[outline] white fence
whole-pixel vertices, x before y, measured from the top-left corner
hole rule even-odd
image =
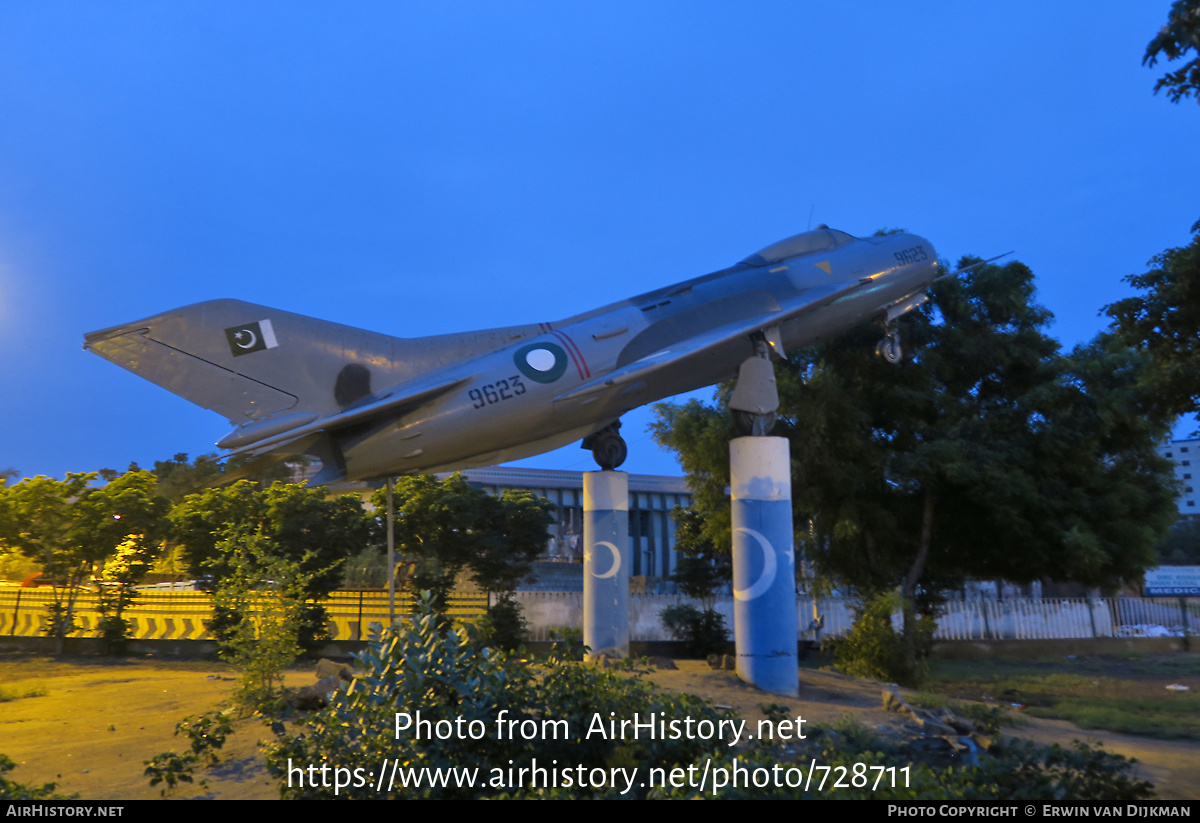
[[[1186,628],[1191,635],[1200,631],[1200,605],[1193,598],[1185,615],[1177,598],[1134,599],[1126,598],[948,600],[942,608],[934,638],[941,640],[1056,639],[1101,637],[1182,636]],[[522,606],[533,640],[547,640],[554,628],[581,628],[583,611],[581,592],[519,592],[516,597]],[[813,624],[819,620],[823,637],[844,635],[854,621],[853,601],[842,599],[812,599],[802,596],[797,598],[798,621],[802,638],[811,639]],[[630,638],[636,641],[671,640],[660,621],[663,608],[692,601],[677,595],[630,595]],[[724,615],[728,626],[733,628],[733,599],[719,598],[715,608]],[[900,628],[900,615],[893,617],[895,627]]]
[[[1200,598],[1190,598],[1186,614],[1180,607],[1180,598],[1082,598],[1078,599],[979,599],[946,601],[938,618],[935,639],[954,640],[1045,639],[1102,637],[1177,636],[1200,633]],[[142,592],[125,616],[134,623],[134,638],[201,639],[208,637],[205,621],[212,615],[207,595],[192,591]],[[334,640],[360,640],[371,623],[387,621],[386,592],[336,592],[325,603]],[[555,627],[582,628],[582,592],[517,592],[534,640],[547,640]],[[43,635],[52,593],[47,589],[0,588],[0,635]],[[822,637],[845,635],[854,621],[853,601],[846,599],[813,599],[801,596],[797,598],[798,625],[803,639],[816,639],[812,628],[818,620]],[[631,641],[671,640],[662,624],[661,613],[666,607],[691,601],[679,595],[629,595]],[[97,616],[92,592],[81,593],[77,617],[83,635],[95,635]],[[484,613],[484,595],[465,595],[452,597],[452,614],[469,619]],[[729,629],[733,629],[733,599],[728,597],[716,601]],[[412,603],[401,598],[399,613],[406,614]],[[895,615],[894,626],[900,628],[900,615]]]

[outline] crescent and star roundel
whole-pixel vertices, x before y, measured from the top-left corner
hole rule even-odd
[[[569,360],[566,351],[555,343],[545,342],[538,342],[523,346],[515,352],[513,359],[518,370],[526,377],[538,383],[551,383],[561,378],[567,368]]]

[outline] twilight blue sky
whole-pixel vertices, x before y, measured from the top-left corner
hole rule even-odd
[[[1151,94],[1159,71],[1140,66],[1145,46],[1165,20],[1170,2],[738,2],[112,2],[9,0],[0,8],[0,468],[53,475],[204,452],[228,429],[226,421],[81,350],[82,333],[201,300],[232,296],[403,337],[555,319],[730,264],[772,241],[822,222],[857,235],[900,226],[930,238],[943,258],[1014,251],[1038,276],[1039,300],[1057,316],[1052,332],[1069,348],[1104,327],[1099,308],[1130,293],[1121,280],[1167,247],[1185,244],[1200,212],[1200,106]],[[631,472],[676,473],[677,465],[644,433],[649,411],[625,418]],[[591,456],[574,446],[524,464],[589,470]]]

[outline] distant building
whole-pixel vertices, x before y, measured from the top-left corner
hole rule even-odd
[[[676,560],[675,545],[675,524],[671,513],[675,507],[688,507],[692,501],[692,494],[683,478],[629,474],[629,530],[633,568],[629,574],[663,578],[674,571]],[[527,490],[558,505],[557,522],[551,529],[553,539],[547,548],[546,559],[572,562],[582,558],[582,472],[517,468],[501,466],[463,471],[462,475],[471,483],[496,496],[510,489]]]
[[[1178,500],[1178,506],[1181,517],[1195,517],[1200,516],[1200,477],[1200,440],[1177,440],[1158,447],[1158,454],[1174,462],[1176,478],[1182,483],[1182,492]]]

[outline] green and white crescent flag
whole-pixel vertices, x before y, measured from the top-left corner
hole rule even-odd
[[[233,356],[236,357],[263,350],[277,347],[278,343],[270,319],[262,320],[225,329],[225,333]]]

